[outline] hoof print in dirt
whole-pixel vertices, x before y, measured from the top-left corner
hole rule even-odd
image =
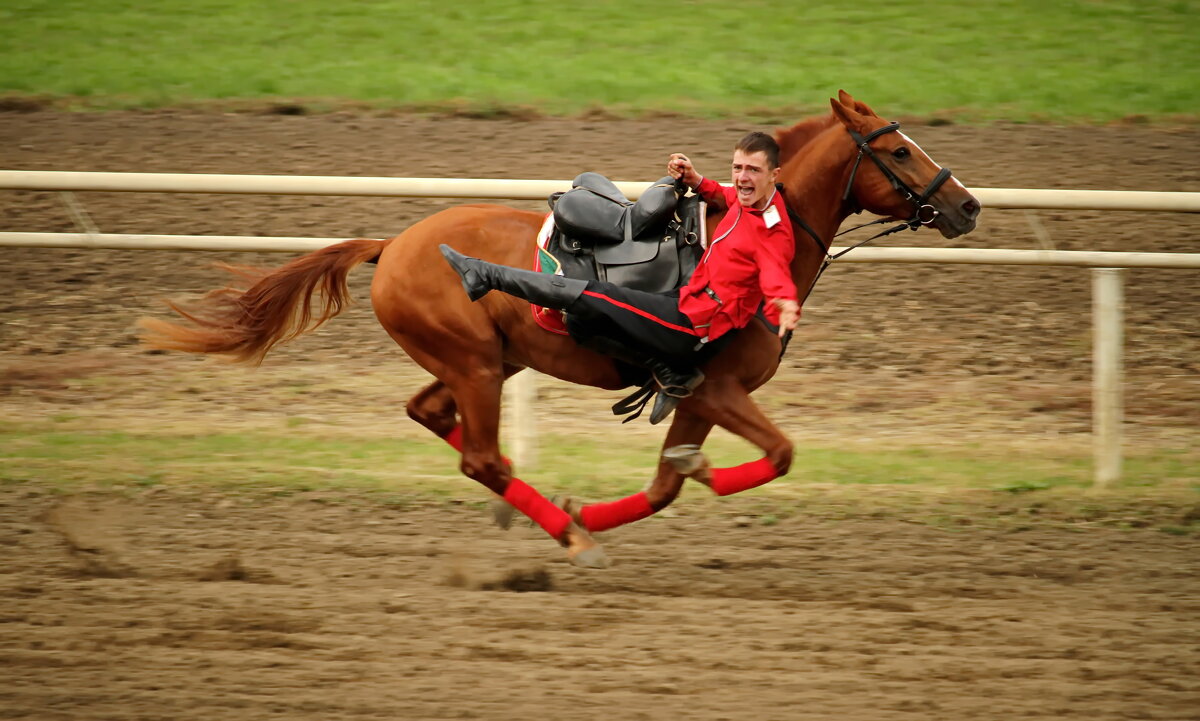
[[[279,579],[267,571],[246,568],[238,555],[234,554],[221,559],[200,572],[197,577],[198,581],[207,582],[238,581],[252,583],[269,584],[280,583]]]
[[[535,592],[544,592],[553,590],[554,586],[551,574],[543,567],[516,568],[490,573],[471,573],[460,566],[450,570],[445,579],[443,584],[454,587],[486,591]]]
[[[544,568],[535,568],[531,569],[512,569],[507,572],[499,580],[486,582],[480,585],[481,590],[491,590],[519,592],[545,592],[553,590],[553,581],[549,572]]]

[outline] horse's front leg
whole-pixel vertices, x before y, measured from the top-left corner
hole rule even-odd
[[[579,524],[591,532],[599,532],[646,518],[671,504],[678,496],[686,479],[685,475],[675,470],[667,460],[660,460],[655,476],[643,491],[611,502],[580,505],[569,499],[564,500],[563,506]],[[699,446],[707,436],[712,427],[711,423],[680,408],[675,413],[663,448],[689,444]]]
[[[704,419],[720,426],[758,446],[765,454],[763,458],[730,468],[712,468],[697,446],[673,446],[664,451],[664,460],[672,465],[675,470],[708,486],[718,495],[729,495],[762,485],[787,473],[793,458],[794,445],[762,412],[742,385],[735,378],[723,377],[701,386],[702,390],[689,399],[689,411]]]

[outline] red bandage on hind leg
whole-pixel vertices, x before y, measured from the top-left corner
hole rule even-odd
[[[564,511],[552,503],[529,485],[518,479],[512,477],[502,497],[519,511],[523,513],[540,526],[555,539],[560,539],[572,521],[571,517]]]
[[[598,532],[643,519],[653,514],[655,510],[650,504],[644,491],[612,502],[592,504],[585,506],[580,513],[584,525],[590,532]]]
[[[458,424],[448,433],[442,437],[444,441],[448,443],[453,448],[461,454],[464,450],[462,424]],[[511,467],[513,465],[511,460],[506,456],[501,456],[503,461]]]
[[[718,496],[724,496],[750,489],[767,483],[780,475],[767,457],[755,461],[729,468],[712,468],[712,479],[710,487]]]
[[[462,425],[458,423],[450,432],[443,436],[443,440],[460,453],[463,451],[462,430]]]

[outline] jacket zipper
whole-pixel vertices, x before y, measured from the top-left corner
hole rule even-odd
[[[701,264],[706,263],[711,254],[713,249],[718,242],[722,240],[733,232],[742,217],[742,208],[739,204],[738,211],[739,211],[734,223],[727,231],[712,241],[701,260]]]

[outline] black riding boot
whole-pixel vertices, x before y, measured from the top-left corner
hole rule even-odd
[[[443,244],[438,247],[445,258],[462,279],[462,284],[470,300],[477,301],[492,290],[498,290],[523,299],[540,306],[561,310],[565,310],[578,299],[587,286],[586,281],[494,264],[458,253],[448,245]]]
[[[645,368],[651,372],[652,377],[643,388],[614,407],[614,412],[623,413],[629,410],[627,401],[637,398],[634,408],[640,406],[642,397],[655,386],[659,388],[649,419],[651,424],[657,424],[670,415],[681,400],[691,395],[692,391],[704,380],[704,375],[700,370],[693,368],[684,371],[646,352],[629,346],[608,336],[591,336],[581,340],[581,344],[625,363]]]

